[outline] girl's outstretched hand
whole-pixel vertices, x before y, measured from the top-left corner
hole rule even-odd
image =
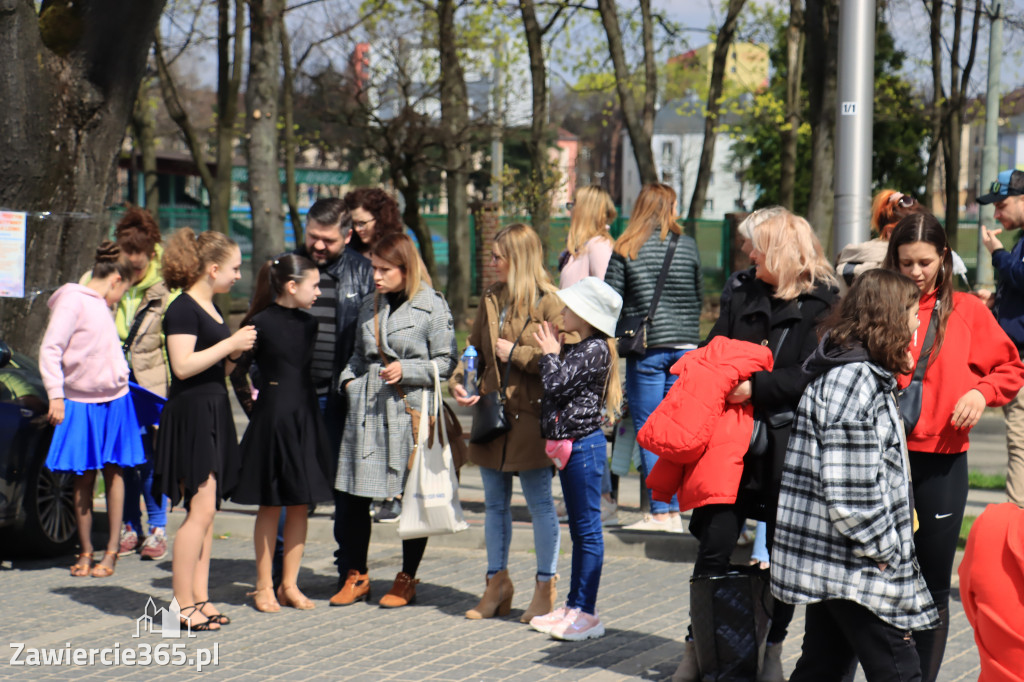
[[[986,402],[984,397],[981,392],[976,389],[971,389],[958,400],[955,406],[952,414],[951,423],[955,428],[962,429],[967,429],[971,428],[977,424],[986,406]]]
[[[533,333],[534,338],[541,350],[546,354],[552,354],[559,355],[561,348],[561,344],[558,338],[558,333],[554,326],[548,321],[543,321],[540,325],[538,331]]]
[[[460,383],[451,387],[451,393],[458,404],[462,406],[471,406],[479,402],[480,396],[476,395],[471,397],[467,395],[465,388]]]

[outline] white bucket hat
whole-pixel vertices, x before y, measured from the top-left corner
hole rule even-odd
[[[611,337],[615,338],[615,332],[622,306],[622,297],[600,278],[590,276],[557,293],[565,306],[596,329]]]

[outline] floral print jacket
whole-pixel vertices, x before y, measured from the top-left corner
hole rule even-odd
[[[577,440],[600,428],[602,423],[602,405],[609,368],[610,354],[607,341],[596,334],[576,344],[566,346],[562,358],[552,354],[543,355],[539,361],[544,393],[541,408],[541,430],[544,438]]]

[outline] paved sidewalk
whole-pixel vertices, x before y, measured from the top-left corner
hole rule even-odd
[[[284,609],[278,614],[258,614],[245,596],[255,581],[251,538],[254,509],[227,504],[216,519],[210,595],[234,621],[219,633],[203,633],[185,643],[186,657],[218,644],[219,663],[205,671],[215,679],[343,680],[550,680],[668,680],[678,661],[688,618],[688,582],[697,545],[689,534],[632,533],[610,527],[606,533],[606,556],[598,605],[608,631],[604,638],[583,643],[559,643],[532,631],[516,620],[531,599],[534,564],[531,532],[523,498],[517,493],[512,500],[516,519],[510,568],[517,590],[510,618],[468,622],[462,613],[475,605],[484,586],[483,494],[478,471],[470,466],[463,470],[461,493],[470,529],[458,535],[431,539],[420,572],[419,603],[403,609],[387,610],[375,607],[400,567],[400,545],[393,525],[375,524],[370,556],[374,603],[331,609],[326,601],[336,589],[330,507],[321,507],[311,520],[300,585],[318,605],[312,612]],[[121,560],[111,579],[73,578],[67,573],[72,557],[41,561],[19,560],[0,563],[0,586],[4,618],[0,619],[0,641],[25,643],[27,648],[128,648],[172,642],[154,634],[134,639],[136,623],[150,597],[161,607],[171,599],[171,561],[145,562],[132,555]],[[151,665],[145,670],[127,666],[12,667],[12,647],[3,660],[0,678],[37,679],[97,678],[150,679],[181,677],[183,668]],[[940,681],[977,680],[978,654],[961,606],[955,572],[950,636]],[[975,434],[971,469],[997,471],[1006,452],[1000,425],[990,412]],[[621,481],[622,522],[639,519],[639,482],[635,474]],[[784,647],[784,668],[789,673],[797,660],[804,626],[803,609],[798,608]],[[971,491],[967,515],[978,515],[986,504],[1006,500],[1000,492]],[[560,596],[568,590],[571,544],[563,524]],[[177,509],[170,514],[172,531],[185,514]]]

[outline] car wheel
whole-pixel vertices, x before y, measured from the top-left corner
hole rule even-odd
[[[25,521],[22,533],[28,547],[36,553],[51,555],[66,553],[71,550],[76,534],[76,523],[74,507],[74,474],[66,472],[52,472],[45,465],[47,448],[40,448],[41,452],[37,454],[27,484],[24,500]]]

